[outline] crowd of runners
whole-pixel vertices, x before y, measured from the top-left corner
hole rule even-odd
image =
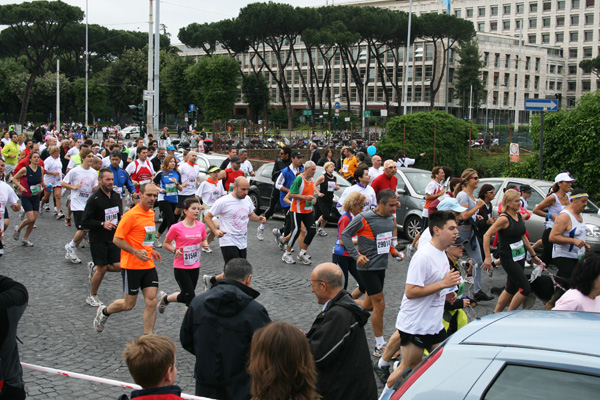
[[[36,246],[35,226],[39,212],[53,211],[57,222],[76,227],[72,240],[60,246],[68,262],[81,263],[82,248],[89,248],[92,260],[88,264],[90,291],[85,302],[98,310],[91,324],[98,333],[104,330],[111,315],[133,309],[141,290],[144,300],[143,323],[145,335],[153,333],[157,313],[164,313],[170,303],[181,303],[193,310],[200,280],[204,292],[228,282],[227,265],[247,258],[248,221],[258,222],[257,239],[263,242],[267,225],[282,253],[281,264],[321,264],[328,261],[339,267],[343,285],[355,303],[370,313],[375,342],[371,346],[376,376],[386,384],[382,398],[405,368],[414,368],[422,359],[425,351],[430,351],[467,322],[465,311],[481,302],[494,300],[484,276],[500,266],[507,272],[507,282],[497,300],[496,312],[531,306],[532,289],[524,268],[526,261],[541,266],[554,264],[563,283],[548,308],[582,303],[570,294],[559,300],[590,247],[586,240],[586,226],[582,214],[590,196],[582,189],[571,189],[575,180],[567,171],[558,175],[549,195],[532,211],[546,219],[544,236],[540,243],[530,244],[524,222],[530,216],[527,205],[529,185],[510,188],[500,195],[489,185],[479,186],[479,172],[468,168],[455,178],[450,167],[436,165],[431,172],[431,182],[426,186],[422,233],[402,252],[397,243],[396,212],[401,197],[397,193],[397,170],[419,161],[399,152],[394,159],[383,160],[380,155],[369,156],[353,142],[336,161],[331,153],[305,161],[303,154],[284,146],[273,168],[271,205],[262,217],[248,196],[253,168],[246,151],[232,152],[220,167],[210,167],[206,181],[200,182],[196,150],[184,151],[182,160],[177,158],[173,148],[159,148],[156,141],[137,137],[133,148],[124,147],[122,140],[108,138],[100,143],[72,133],[60,137],[54,132],[47,132],[39,143],[8,130],[3,137],[0,166],[0,214],[4,216],[3,230],[26,247]],[[395,326],[387,341],[384,336],[385,296],[400,296],[396,293],[385,293],[385,279],[389,261],[398,262],[410,258],[405,290]],[[162,260],[160,248],[174,254],[173,271],[180,290],[171,293],[161,290],[154,262]],[[106,272],[120,272],[123,280],[123,296],[105,304],[97,295]],[[217,237],[225,271],[215,276],[201,273],[202,252],[211,253],[210,244]],[[315,260],[309,251],[317,234],[333,247],[331,260]],[[340,188],[334,170],[352,183],[335,203],[334,192]],[[490,201],[497,195],[503,198],[495,218]],[[330,238],[326,229],[327,224],[337,224],[337,234]],[[271,218],[276,211],[285,214],[284,222]],[[317,164],[322,166],[325,172],[315,180]],[[593,302],[581,307],[589,311],[599,304]],[[392,369],[393,359],[400,359],[396,368]],[[328,281],[317,279],[320,286]],[[348,282],[351,274],[356,284]]]

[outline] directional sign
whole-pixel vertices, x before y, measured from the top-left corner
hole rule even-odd
[[[303,115],[308,116],[312,115],[312,111],[310,110],[303,110]]]
[[[336,110],[338,108],[340,108],[340,102],[335,102],[335,106]]]
[[[525,99],[525,111],[558,111],[558,99]]]
[[[370,118],[372,114],[371,110],[365,110],[364,113],[363,117],[366,118]]]
[[[190,104],[189,109],[191,111],[195,111],[195,106],[194,104]]]

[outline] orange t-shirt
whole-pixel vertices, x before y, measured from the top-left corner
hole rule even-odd
[[[156,235],[156,231],[154,219],[155,214],[153,210],[144,211],[138,204],[124,214],[117,227],[114,237],[125,240],[136,249],[145,249],[150,257],[150,260],[144,262],[131,253],[121,250],[121,268],[125,269],[140,270],[151,269],[155,267],[152,255],[153,246]]]

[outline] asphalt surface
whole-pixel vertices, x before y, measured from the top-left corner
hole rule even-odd
[[[29,305],[21,321],[18,334],[23,343],[20,347],[21,361],[42,366],[129,382],[133,382],[121,355],[128,340],[143,333],[142,321],[143,301],[141,295],[134,310],[111,316],[101,334],[95,332],[92,325],[97,310],[84,302],[89,291],[87,264],[91,259],[88,246],[78,251],[82,264],[73,264],[65,259],[64,245],[72,238],[76,228],[65,226],[64,221],[56,221],[50,212],[42,212],[30,239],[35,245],[31,248],[23,247],[12,239],[13,225],[18,222],[18,215],[11,211],[11,224],[4,238],[5,255],[0,258],[0,274],[6,275],[24,284],[28,289],[30,297]],[[261,293],[257,300],[265,306],[273,320],[286,320],[307,332],[320,309],[307,281],[313,266],[330,260],[337,228],[327,227],[328,237],[316,237],[309,249],[313,262],[312,266],[299,264],[287,265],[281,261],[281,253],[270,231],[283,223],[279,218],[267,222],[264,241],[257,241],[256,234],[257,223],[249,223],[248,259],[254,266],[252,286]],[[29,398],[36,399],[78,397],[88,399],[113,399],[130,390],[26,369],[24,375]],[[179,341],[179,331],[184,312],[184,304],[170,304],[163,315],[157,314],[155,332],[171,337],[178,345],[177,360],[178,374],[177,383],[187,393],[194,394],[194,357],[181,348]],[[385,285],[386,309],[384,319],[384,335],[387,340],[392,333],[403,294],[408,261],[398,262],[390,258]],[[173,254],[159,248],[163,258],[157,265],[161,290],[171,293],[179,290],[172,271]],[[98,293],[105,305],[122,296],[122,281],[119,273],[107,273]],[[216,239],[211,246],[213,254],[202,253],[201,274],[217,274],[223,271],[223,261]],[[489,292],[490,286],[502,286],[506,280],[503,270],[496,270],[492,278],[484,274],[484,289]],[[482,316],[492,312],[495,301],[479,304],[475,309],[477,315]],[[370,346],[374,346],[374,336],[369,322],[366,331]],[[196,293],[203,291],[203,283],[199,282]],[[357,284],[350,277],[349,290]],[[538,299],[535,308],[541,308],[542,304]]]

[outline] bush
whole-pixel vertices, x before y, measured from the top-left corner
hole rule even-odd
[[[403,149],[404,133],[404,128],[406,124],[406,146],[405,151],[408,157],[415,158],[418,154],[426,152],[425,156],[419,162],[416,167],[428,170],[433,169],[434,129],[437,124],[435,165],[448,165],[454,170],[454,175],[459,175],[468,165],[468,126],[466,122],[443,111],[431,111],[433,112],[410,114],[392,118],[387,125],[387,133],[377,145],[378,152],[386,159],[393,159],[397,151]]]

